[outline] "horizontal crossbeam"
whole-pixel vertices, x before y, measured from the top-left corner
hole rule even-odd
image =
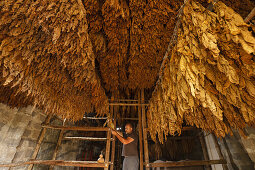
[[[193,166],[200,166],[205,165],[220,164],[224,164],[228,163],[224,160],[220,160],[222,159],[218,160],[189,160],[185,161],[171,162],[155,163],[150,163],[145,167],[176,167]],[[145,162],[144,165],[146,165]]]
[[[68,126],[58,126],[46,125],[42,125],[43,128],[57,129],[62,130],[70,130],[85,131],[109,131],[110,129],[111,128],[105,127],[84,127]]]
[[[99,167],[106,168],[112,163],[99,163],[95,161],[73,161],[55,160],[31,160],[31,161],[15,163],[5,164],[0,164],[0,167],[11,167],[22,166],[30,164],[41,164],[46,165],[63,166],[82,167]]]
[[[97,141],[107,141],[107,138],[102,138],[88,137],[64,137],[63,140],[82,140]],[[113,138],[111,138],[111,141],[113,141]]]

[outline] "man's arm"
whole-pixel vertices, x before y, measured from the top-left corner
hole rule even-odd
[[[117,132],[113,131],[112,130],[112,134],[116,136],[123,144],[128,144],[134,141],[134,139],[130,137],[127,137],[126,139],[119,135]]]

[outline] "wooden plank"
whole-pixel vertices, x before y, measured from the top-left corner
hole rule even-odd
[[[140,103],[109,103],[110,106],[148,106],[149,104],[144,103],[138,104]]]
[[[47,129],[43,127],[42,128],[40,134],[38,138],[38,139],[33,155],[32,154],[31,159],[36,159],[37,156],[42,142],[45,135]],[[52,114],[51,114],[47,116],[45,122],[43,123],[48,124],[49,124],[52,117]],[[28,168],[28,170],[32,170],[33,166],[34,165],[30,165]]]
[[[209,160],[209,156],[205,141],[204,136],[205,135],[200,135],[199,137],[202,149],[204,158],[206,161]],[[212,168],[210,165],[206,165],[206,169],[209,170],[213,169]]]
[[[215,144],[216,150],[218,154],[220,159],[223,160],[225,160],[220,148],[219,144],[215,135],[213,133],[212,135],[213,139]],[[223,168],[224,170],[228,170],[228,168],[226,164],[223,164]]]
[[[56,160],[57,154],[59,147],[61,144],[62,139],[64,134],[64,130],[61,130],[59,136],[56,146],[56,147],[53,154],[52,160]],[[53,170],[53,167],[55,166],[51,165],[49,169],[49,170]]]
[[[205,165],[220,164],[224,164],[228,163],[224,160],[192,160],[188,161],[184,161],[174,162],[156,163],[149,163],[149,167],[176,167],[193,166],[200,166]]]
[[[42,127],[46,128],[57,129],[70,130],[85,131],[109,131],[109,128],[107,127],[84,127],[68,126],[58,126],[46,125],[42,125]]]
[[[144,105],[140,105],[142,106],[142,123],[143,131],[144,147],[144,154],[145,164],[144,164],[146,168],[146,170],[149,170],[149,161],[148,146],[147,133],[146,118],[145,107]],[[141,103],[145,102],[144,101],[144,89],[142,89],[141,92]]]
[[[0,167],[13,167],[22,166],[30,164],[41,164],[46,165],[63,166],[81,167],[103,167],[101,168],[108,167],[110,163],[111,165],[110,161],[107,165],[107,163],[99,163],[96,161],[73,161],[55,160],[31,160],[31,161],[15,163],[7,164],[0,164]]]
[[[244,20],[244,22],[248,23],[255,15],[255,6],[253,9]]]
[[[142,141],[143,143],[142,128],[142,119],[141,110],[141,106],[139,106],[138,109],[138,117],[139,121],[138,119],[139,127],[138,126],[139,130],[139,145],[140,147],[139,146],[140,150],[140,170],[143,170],[143,145]],[[140,104],[141,101],[141,94],[139,90],[138,92],[138,100]]]
[[[102,138],[88,137],[74,137],[68,136],[70,137],[64,137],[63,140],[80,140],[95,141],[107,141],[107,138]],[[114,139],[112,138],[109,140],[114,141]]]

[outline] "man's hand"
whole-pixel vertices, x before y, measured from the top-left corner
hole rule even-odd
[[[112,135],[116,136],[117,134],[117,132],[113,130],[112,131]]]

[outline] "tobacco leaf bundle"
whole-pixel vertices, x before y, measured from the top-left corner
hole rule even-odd
[[[207,11],[201,4],[192,1],[184,6],[183,13],[179,18],[181,23],[176,32],[177,37],[177,41],[173,46],[163,62],[160,76],[152,96],[147,114],[149,131],[154,140],[158,137],[162,143],[165,135],[180,133],[183,123],[201,128],[206,131],[212,132],[219,136],[223,136],[227,133],[231,133],[231,128],[235,128],[242,130],[246,125],[253,126],[255,121],[255,65],[254,59],[255,51],[255,39],[247,24],[243,20],[241,16],[225,5],[221,1],[214,5],[214,12]]]
[[[85,112],[91,112],[95,109],[100,114],[108,113],[108,101],[95,70],[95,57],[92,50],[92,46],[88,34],[88,26],[86,18],[86,12],[81,1],[72,0],[68,1],[47,0],[31,1],[24,0],[18,1],[11,0],[0,3],[0,31],[1,29],[0,42],[1,78],[3,80],[1,85],[12,88],[14,96],[23,94],[25,98],[33,98],[33,104],[43,108],[48,113],[53,113],[68,119],[77,120],[82,118]]]

